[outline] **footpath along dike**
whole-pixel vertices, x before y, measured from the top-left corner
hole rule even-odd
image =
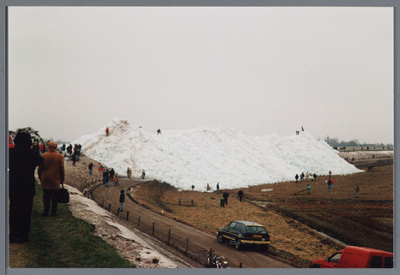
[[[264,268],[278,267],[279,268],[293,268],[290,264],[281,262],[257,251],[245,251],[247,257],[244,257],[243,251],[237,251],[230,246],[225,246],[217,243],[214,235],[209,234],[194,227],[150,210],[145,207],[134,202],[126,196],[124,207],[124,212],[118,211],[120,190],[128,190],[137,183],[143,183],[144,180],[138,179],[130,179],[124,178],[120,180],[120,186],[116,187],[111,183],[109,188],[101,184],[94,183],[100,181],[100,175],[96,174],[99,163],[93,161],[84,155],[75,167],[70,166],[70,162],[66,159],[66,166],[68,170],[71,169],[70,176],[67,177],[66,183],[84,191],[85,195],[90,197],[100,206],[113,213],[135,230],[142,232],[152,240],[158,244],[157,248],[167,252],[186,263],[190,263],[190,267],[204,267],[208,250],[213,249],[215,254],[224,256],[229,267]],[[94,175],[88,175],[88,170],[87,166],[91,161],[94,165]],[[95,190],[88,192],[91,189]]]

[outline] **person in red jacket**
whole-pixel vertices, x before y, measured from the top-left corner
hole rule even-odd
[[[109,128],[107,127],[105,131],[107,136],[109,135]]]
[[[56,216],[57,211],[58,197],[58,193],[60,189],[60,185],[64,182],[65,173],[64,164],[64,159],[63,155],[56,152],[57,144],[54,142],[49,142],[47,147],[49,151],[41,155],[43,159],[43,163],[39,166],[38,171],[39,178],[41,182],[41,186],[43,190],[43,198],[44,210],[42,216],[48,216],[50,209],[50,202],[51,204],[51,212],[52,216]]]

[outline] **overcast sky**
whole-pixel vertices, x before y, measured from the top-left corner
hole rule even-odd
[[[245,132],[253,136],[276,133],[282,136],[292,135],[302,127],[317,138],[325,139],[327,135],[346,141],[357,139],[361,142],[376,143],[393,143],[393,8],[264,7],[31,7],[9,7],[9,130],[30,126],[37,130],[42,137],[72,141],[86,134],[94,133],[116,118],[126,119],[133,125],[155,133],[158,128],[162,130],[191,129],[201,126],[228,126]]]

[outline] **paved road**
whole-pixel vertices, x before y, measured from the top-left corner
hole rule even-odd
[[[201,260],[205,260],[206,250],[213,249],[215,254],[224,256],[230,267],[239,267],[241,262],[243,268],[293,268],[289,265],[278,261],[267,256],[266,253],[248,250],[238,251],[232,246],[220,244],[216,242],[216,237],[206,233],[191,226],[166,217],[160,213],[156,213],[132,201],[126,196],[124,207],[124,212],[120,212],[119,216],[125,218],[129,210],[129,220],[136,228],[138,224],[138,218],[140,215],[140,229],[146,230],[149,235],[152,235],[153,221],[155,225],[155,236],[164,240],[168,239],[169,230],[171,230],[171,245],[179,248],[185,252],[187,237],[189,240],[189,244],[188,248],[189,254]],[[111,203],[111,211],[117,214],[119,206],[119,198],[120,190],[125,190],[141,181],[138,179],[120,179],[120,186],[116,187],[112,186],[106,187],[102,185],[94,190],[93,195],[94,199],[108,209]]]

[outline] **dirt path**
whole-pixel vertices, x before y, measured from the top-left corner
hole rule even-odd
[[[120,186],[116,187],[111,182],[109,188],[102,185],[97,169],[100,163],[96,162],[85,156],[81,156],[81,158],[74,167],[71,160],[67,157],[65,158],[66,178],[65,183],[74,187],[81,191],[88,190],[97,184],[101,184],[93,191],[92,197],[96,202],[104,208],[119,216],[120,220],[126,223],[127,226],[141,231],[148,241],[152,241],[155,246],[163,250],[174,254],[185,262],[190,263],[191,267],[204,267],[198,262],[204,262],[206,258],[206,254],[205,250],[213,249],[215,254],[224,256],[230,267],[239,267],[241,262],[243,268],[291,268],[292,266],[278,261],[268,256],[263,252],[251,251],[247,250],[241,251],[237,251],[231,246],[218,244],[215,237],[191,226],[166,217],[161,213],[156,213],[136,203],[127,196],[124,205],[124,211],[118,213],[120,190],[127,190],[132,186],[144,181],[140,179],[132,179],[122,178],[120,181]],[[93,175],[89,175],[87,165],[91,162],[94,164]],[[155,227],[153,237],[153,222]],[[168,236],[171,231],[170,239]],[[170,241],[168,245],[168,238]]]
[[[170,244],[177,247],[182,250],[186,251],[186,240],[189,239],[188,253],[195,259],[205,260],[206,250],[214,249],[216,255],[223,255],[225,259],[230,267],[238,267],[242,262],[242,267],[251,268],[291,268],[290,265],[283,263],[269,257],[264,252],[250,251],[236,251],[233,246],[217,244],[215,237],[195,228],[164,216],[160,213],[156,213],[140,205],[129,199],[127,199],[124,205],[124,219],[126,219],[126,214],[129,210],[129,222],[133,224],[137,228],[139,218],[140,216],[140,228],[152,235],[154,222],[155,231],[154,235],[159,238],[168,240],[169,229],[171,232]],[[107,208],[111,205],[111,211],[117,215],[119,206],[118,201],[120,190],[127,190],[132,186],[142,181],[138,179],[123,179],[117,187],[110,185],[110,187],[106,187],[102,185],[93,191],[93,199]],[[118,215],[122,217],[122,211]]]

